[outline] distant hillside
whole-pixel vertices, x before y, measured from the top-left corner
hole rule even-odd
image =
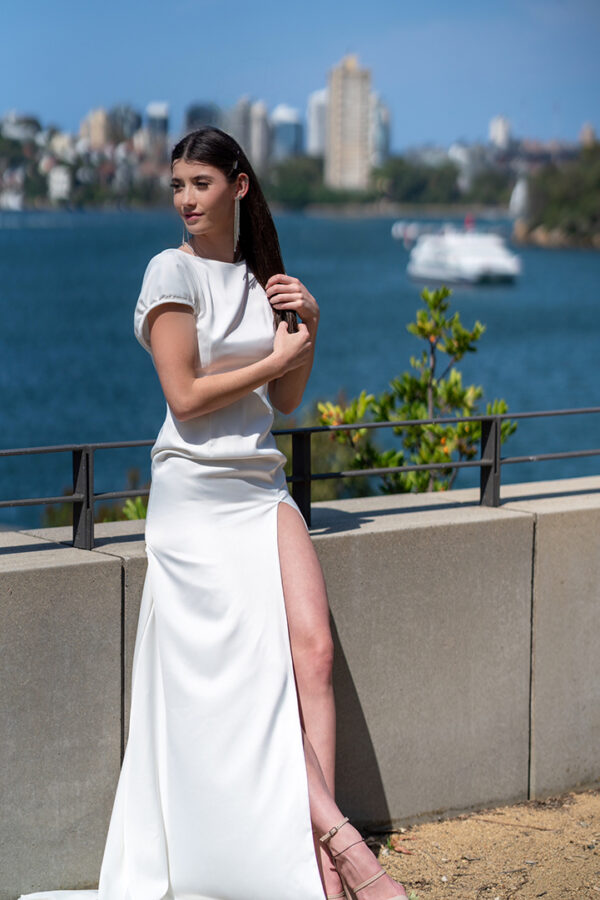
[[[529,213],[527,221],[518,225],[515,230],[515,238],[545,246],[591,246],[600,249],[600,142],[583,149],[577,159],[559,166],[553,165],[546,166],[529,180]]]

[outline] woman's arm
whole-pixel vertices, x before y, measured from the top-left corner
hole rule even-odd
[[[267,297],[274,308],[285,310],[293,310],[298,313],[310,336],[311,346],[310,353],[301,365],[269,382],[269,396],[273,406],[285,414],[291,413],[300,405],[313,364],[315,343],[319,320],[319,308],[315,299],[298,279],[287,275],[279,274],[269,278],[266,288]]]
[[[200,369],[196,328],[192,310],[177,303],[165,303],[148,312],[148,321],[152,356],[167,403],[178,420],[184,421],[229,405],[263,384],[282,377],[296,368],[304,366],[312,351],[312,338],[304,325],[297,333],[287,334],[287,325],[281,324],[275,336],[273,351],[265,358],[249,365],[229,372],[207,375],[198,374]]]

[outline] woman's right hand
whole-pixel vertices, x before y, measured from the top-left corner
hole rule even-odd
[[[286,321],[281,321],[274,336],[273,354],[281,365],[281,375],[291,370],[299,367],[309,360],[313,344],[312,339],[307,327],[304,323],[298,322],[298,332],[290,333]]]

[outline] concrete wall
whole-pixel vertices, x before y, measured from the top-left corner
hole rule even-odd
[[[5,900],[45,885],[93,886],[97,878],[102,854],[102,836],[108,825],[120,762],[121,722],[121,566],[118,559],[65,547],[25,534],[2,532],[0,536],[0,803],[0,897]]]
[[[328,586],[336,645],[335,682],[338,716],[338,794],[341,807],[359,824],[383,827],[465,809],[547,795],[600,780],[600,560],[597,548],[600,522],[600,478],[506,487],[500,509],[479,508],[475,492],[365,498],[314,505],[312,534]],[[12,900],[26,890],[95,887],[127,730],[131,666],[145,566],[143,522],[99,525],[95,551],[73,550],[68,528],[0,533],[0,716],[1,740],[0,900]]]

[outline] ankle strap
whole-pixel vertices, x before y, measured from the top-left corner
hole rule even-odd
[[[375,875],[368,879],[364,881],[356,887],[353,890],[355,894],[357,893],[387,873],[383,869]]]
[[[341,823],[333,827],[327,832],[319,838],[320,842],[325,843],[329,841],[348,821],[349,823],[349,817],[345,817]]]
[[[330,851],[331,855],[334,860],[344,853],[352,847],[360,843],[364,842],[364,838],[360,838],[360,839],[350,844],[342,850],[337,853]]]

